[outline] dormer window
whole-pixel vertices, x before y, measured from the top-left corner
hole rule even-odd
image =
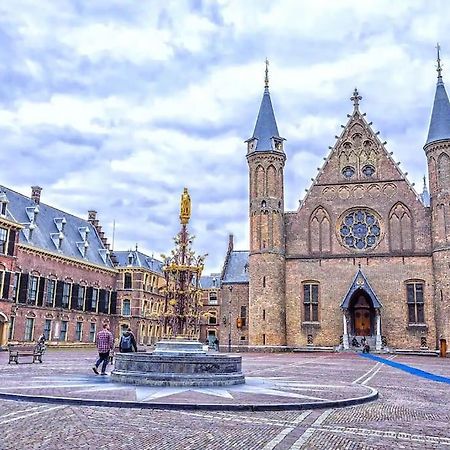
[[[283,149],[282,140],[278,139],[273,139],[274,143],[274,149],[278,151],[282,151]]]
[[[257,139],[255,138],[247,141],[248,147],[248,152],[250,153],[256,150],[257,143]]]
[[[7,246],[7,242],[8,230],[3,228],[0,228],[0,253],[2,254],[6,254]]]
[[[5,192],[0,192],[0,215],[6,216],[6,209],[9,202]]]
[[[62,232],[64,231],[64,227],[67,222],[65,218],[66,217],[61,217],[63,218],[54,218],[54,222],[58,230],[58,231]]]

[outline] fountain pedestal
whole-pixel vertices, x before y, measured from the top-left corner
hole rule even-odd
[[[159,386],[226,386],[245,383],[245,379],[241,369],[241,357],[224,355],[208,354],[204,351],[201,343],[197,341],[183,340],[162,340],[157,343],[154,351],[150,353],[118,353],[115,358],[115,367],[111,374],[112,381],[142,385]]]

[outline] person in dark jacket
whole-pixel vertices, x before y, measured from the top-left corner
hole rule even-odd
[[[132,352],[137,352],[137,347],[136,340],[133,333],[132,333],[130,328],[128,327],[123,333],[120,339],[119,346],[119,350],[121,353]]]

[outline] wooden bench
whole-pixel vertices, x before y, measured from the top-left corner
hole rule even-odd
[[[43,348],[38,345],[14,345],[10,344],[8,347],[9,353],[9,358],[8,365],[12,362],[18,363],[19,357],[31,357],[33,358],[32,362],[38,361],[42,363]]]

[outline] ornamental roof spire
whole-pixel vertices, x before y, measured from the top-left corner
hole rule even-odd
[[[438,43],[436,47],[437,51],[437,64],[436,69],[438,73],[436,89],[433,107],[431,117],[428,137],[425,145],[442,140],[450,140],[450,105],[443,81],[442,74],[442,68],[440,54],[440,46]]]
[[[269,85],[269,80],[268,71],[269,61],[266,57],[265,64],[266,64],[265,73],[265,89],[267,89],[268,91]]]
[[[362,100],[362,97],[359,93],[356,87],[355,88],[352,96],[350,99],[353,103],[354,107],[354,111],[358,111],[359,109],[359,101]]]

